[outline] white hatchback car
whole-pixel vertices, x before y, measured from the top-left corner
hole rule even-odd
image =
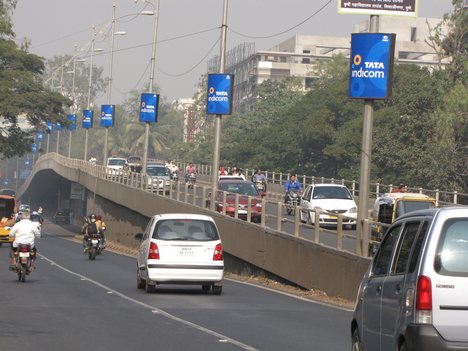
[[[314,184],[308,186],[304,192],[301,201],[301,221],[313,224],[315,223],[315,209],[321,210],[320,219],[320,225],[337,225],[337,214],[343,215],[343,224],[349,225],[354,227],[356,225],[357,211],[357,205],[352,195],[346,186],[338,184]]]
[[[211,290],[213,294],[218,295],[222,293],[222,288],[224,269],[223,251],[220,237],[215,223],[212,217],[203,215],[189,214],[158,214],[151,218],[144,233],[135,234],[135,238],[141,241],[137,261],[137,287],[152,293],[158,284],[180,284],[201,285],[203,291],[207,292]]]

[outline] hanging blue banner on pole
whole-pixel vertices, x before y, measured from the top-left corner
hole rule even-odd
[[[85,129],[89,129],[93,127],[93,110],[84,109],[82,113],[83,113],[82,118],[83,116],[82,123],[82,128]]]
[[[62,127],[60,122],[58,120],[55,125],[55,130],[59,131],[62,130]]]
[[[47,134],[51,134],[51,133],[53,129],[53,125],[51,121],[47,121],[46,126],[46,132]]]
[[[40,129],[37,133],[37,140],[38,142],[42,142],[43,140],[43,131],[41,130]]]
[[[103,127],[113,127],[114,125],[115,111],[115,105],[101,105],[101,117],[100,126]]]
[[[208,74],[208,84],[207,97],[206,110],[207,114],[213,114],[230,115],[232,111],[232,89],[233,85],[234,75],[226,74]]]
[[[69,114],[67,117],[67,118],[70,123],[68,127],[68,130],[71,131],[75,131],[76,129],[76,119],[77,119],[75,114]]]
[[[395,41],[396,35],[384,33],[352,33],[350,63],[349,98],[372,99],[387,99],[391,96]]]
[[[38,144],[34,143],[32,145],[32,152],[34,155],[37,151],[37,145]]]
[[[159,99],[159,95],[151,93],[142,93],[141,96],[140,107],[140,111],[139,122],[148,122],[150,123],[157,122],[158,109]]]

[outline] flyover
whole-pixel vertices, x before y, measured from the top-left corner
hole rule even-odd
[[[133,248],[137,248],[137,242],[133,239],[134,234],[144,230],[149,218],[156,213],[187,212],[211,215],[215,220],[221,232],[226,259],[227,270],[242,274],[264,274],[296,284],[306,289],[322,291],[331,297],[337,297],[353,301],[362,277],[368,266],[370,260],[347,251],[327,247],[314,241],[269,228],[261,224],[255,224],[232,218],[203,207],[207,189],[203,188],[201,197],[194,192],[182,194],[178,190],[168,196],[162,196],[147,188],[141,176],[135,173],[125,177],[110,174],[106,168],[82,160],[70,159],[55,153],[50,153],[40,157],[34,165],[30,176],[18,190],[18,198],[24,202],[29,202],[32,206],[50,204],[44,208],[49,214],[65,204],[70,209],[75,220],[92,211],[104,216],[107,226],[108,239]]]

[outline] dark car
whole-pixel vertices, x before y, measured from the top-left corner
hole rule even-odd
[[[246,220],[248,212],[248,203],[249,195],[251,198],[251,204],[250,208],[251,214],[251,220],[255,222],[260,222],[262,214],[262,197],[266,194],[258,191],[253,182],[240,180],[229,180],[220,180],[218,184],[218,191],[215,200],[215,211],[222,213],[224,205],[223,202],[223,192],[226,192],[226,207],[225,211],[228,216],[235,217],[235,212],[236,194],[239,194],[238,207],[238,218]],[[209,208],[211,204],[211,199],[208,199],[206,205]]]
[[[57,223],[64,223],[69,224],[70,222],[70,210],[68,209],[60,209],[62,210],[58,210],[53,217],[56,224]]]

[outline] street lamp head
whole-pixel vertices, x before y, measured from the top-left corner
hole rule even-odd
[[[97,52],[102,52],[105,50],[101,48],[97,48],[92,51]]]
[[[118,31],[113,34],[117,35],[125,35],[128,33],[125,31]]]
[[[86,59],[77,59],[76,62],[86,62]]]
[[[146,15],[151,16],[155,15],[155,12],[153,11],[141,11],[140,14],[142,15]]]

